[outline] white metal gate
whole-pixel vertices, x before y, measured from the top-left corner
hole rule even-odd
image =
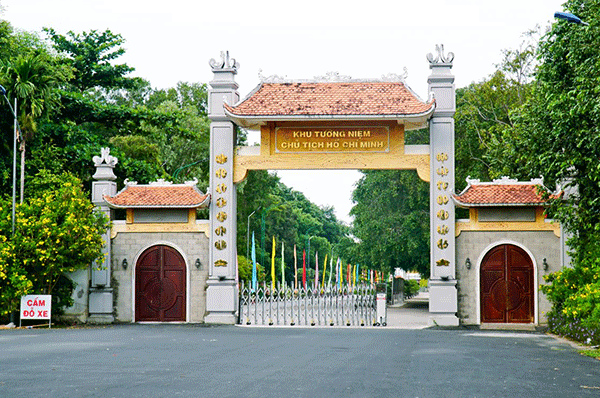
[[[239,313],[239,323],[246,325],[285,325],[292,326],[296,325],[347,326],[380,326],[376,319],[375,300],[375,287],[371,285],[364,285],[324,288],[306,288],[294,289],[288,286],[279,286],[272,290],[270,285],[264,283],[255,290],[243,284],[240,288]]]

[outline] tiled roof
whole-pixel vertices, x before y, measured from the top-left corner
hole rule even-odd
[[[193,185],[180,184],[174,185],[160,184],[140,185],[128,184],[124,189],[117,193],[114,197],[104,196],[110,207],[117,208],[191,208],[204,207],[208,206],[210,198],[208,194],[203,194]]]
[[[541,206],[547,203],[539,192],[548,190],[543,186],[543,179],[535,179],[528,182],[521,182],[504,177],[503,178],[492,182],[480,182],[477,180],[467,180],[469,184],[462,193],[453,196],[458,205],[466,207],[489,206]],[[559,195],[550,195],[550,199],[554,199],[559,197]]]
[[[234,106],[224,105],[228,114],[241,117],[246,116],[343,116],[358,115],[405,116],[426,114],[433,111],[434,101],[426,102],[421,101],[414,93],[401,82],[365,81],[347,81],[345,82],[300,82],[278,83],[262,83],[244,100]]]

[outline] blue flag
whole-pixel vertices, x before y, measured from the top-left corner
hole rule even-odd
[[[254,233],[253,231],[252,238],[252,248],[251,257],[253,266],[252,271],[252,290],[253,292],[257,290],[257,270],[256,257],[255,242],[255,238]]]

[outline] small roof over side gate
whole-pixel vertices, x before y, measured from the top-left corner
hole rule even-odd
[[[196,186],[196,181],[188,182],[181,184],[174,184],[161,180],[145,185],[138,185],[134,182],[128,182],[122,190],[112,197],[104,195],[104,197],[110,208],[123,209],[127,209],[144,208],[148,209],[167,208],[203,208],[207,207],[210,201],[210,195],[201,193]]]
[[[402,81],[358,80],[349,79],[341,82],[297,81],[270,83],[262,82],[244,99],[232,106],[227,104],[224,105],[226,115],[238,125],[248,128],[256,128],[270,121],[348,120],[396,120],[408,129],[424,128],[435,107],[435,101],[424,102]]]
[[[518,206],[542,206],[547,205],[548,200],[544,199],[542,192],[549,190],[543,185],[543,178],[533,179],[530,181],[519,181],[505,177],[489,182],[481,182],[476,179],[467,179],[468,186],[458,195],[452,195],[458,206],[465,207]],[[560,193],[549,195],[548,199],[556,199],[560,197]]]

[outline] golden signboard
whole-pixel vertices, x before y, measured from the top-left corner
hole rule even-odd
[[[390,135],[387,127],[366,127],[309,128],[301,128],[281,127],[276,129],[275,134],[275,151],[278,153],[324,153],[347,152],[389,152],[390,148]]]

